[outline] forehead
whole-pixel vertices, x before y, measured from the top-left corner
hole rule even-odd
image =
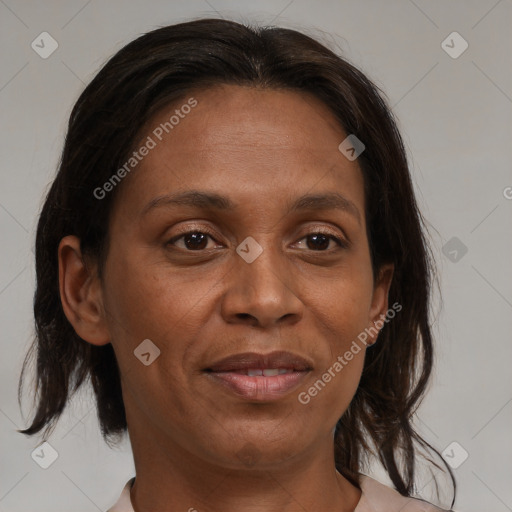
[[[151,200],[156,196],[198,187],[249,194],[258,194],[262,201],[306,192],[315,188],[341,190],[352,197],[353,202],[362,201],[362,175],[356,161],[348,161],[337,148],[347,135],[334,115],[327,106],[311,94],[290,90],[265,89],[230,85],[223,85],[207,89],[192,91],[181,100],[159,111],[146,126],[141,141],[152,140],[152,147],[126,180],[127,190],[122,193],[128,195],[132,204]]]
[[[146,127],[148,133],[169,121],[170,114],[183,109],[192,96],[197,103],[187,114],[183,114],[171,131],[163,134],[163,138],[183,150],[212,149],[226,148],[230,151],[256,151],[261,148],[286,151],[290,149],[296,151],[303,147],[318,154],[333,150],[331,136],[337,141],[343,133],[341,126],[327,106],[311,94],[288,89],[266,89],[246,86],[226,85],[219,85],[208,89],[191,92],[180,101],[158,113]]]

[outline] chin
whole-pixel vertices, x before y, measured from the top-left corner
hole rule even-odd
[[[291,446],[283,445],[282,441],[269,441],[269,439],[262,439],[261,436],[257,439],[243,439],[236,443],[236,448],[233,447],[233,441],[223,454],[217,453],[213,455],[218,464],[230,469],[234,469],[238,470],[242,469],[263,470],[261,471],[275,470],[277,465],[291,463],[298,454],[301,448],[297,445],[296,440]],[[219,449],[219,444],[211,444]]]

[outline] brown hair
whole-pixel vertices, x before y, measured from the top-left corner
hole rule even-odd
[[[433,345],[429,319],[429,310],[433,265],[424,230],[424,222],[415,201],[405,149],[394,119],[379,89],[358,69],[310,37],[296,31],[282,28],[256,28],[225,20],[202,19],[156,29],[129,43],[110,59],[81,94],[72,111],[58,172],[51,186],[40,215],[36,239],[36,289],[34,303],[36,337],[25,358],[18,387],[19,402],[26,363],[37,349],[37,383],[38,406],[30,428],[18,431],[31,436],[46,427],[45,436],[53,428],[67,402],[88,377],[92,381],[102,435],[107,443],[127,432],[119,371],[112,345],[95,346],[80,339],[64,315],[59,293],[57,249],[61,239],[70,233],[80,238],[82,252],[98,260],[100,278],[108,247],[108,220],[116,190],[100,201],[92,193],[118,170],[131,152],[144,125],[160,108],[185,96],[189,90],[223,83],[309,92],[328,106],[347,134],[355,134],[366,146],[358,161],[364,175],[367,230],[374,276],[383,263],[393,262],[395,270],[388,300],[404,306],[400,313],[382,329],[378,343],[367,351],[363,372],[357,392],[335,429],[335,467],[355,485],[367,454],[376,453],[399,493],[409,497],[414,489],[416,444],[440,454],[415,431],[411,421],[426,389],[433,365]],[[455,501],[455,479],[445,462],[453,482]]]

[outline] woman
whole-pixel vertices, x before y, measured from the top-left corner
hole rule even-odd
[[[440,509],[414,497],[417,448],[434,449],[415,432],[411,420],[429,381],[434,357],[429,318],[431,267],[421,216],[416,204],[403,145],[392,116],[376,87],[358,70],[314,40],[296,31],[278,28],[252,28],[224,20],[204,19],[161,28],[140,37],[115,54],[86,88],[73,108],[60,167],[40,215],[36,245],[37,287],[35,305],[39,406],[26,435],[51,431],[72,393],[90,376],[96,396],[101,431],[108,444],[128,431],[137,473],[126,485],[111,512],[184,510],[213,511],[432,511]],[[363,474],[373,455],[384,465],[395,490]]]

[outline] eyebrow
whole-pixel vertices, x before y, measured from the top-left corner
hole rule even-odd
[[[229,198],[218,193],[206,192],[198,190],[188,190],[190,191],[160,196],[156,197],[146,204],[140,214],[141,218],[151,211],[157,208],[173,206],[187,206],[205,209],[214,209],[227,211],[236,209],[238,205]],[[354,203],[339,193],[333,192],[327,192],[316,194],[306,194],[296,199],[288,208],[287,213],[291,213],[299,211],[317,211],[337,209],[346,212],[355,217],[359,224],[361,224],[361,215]]]

